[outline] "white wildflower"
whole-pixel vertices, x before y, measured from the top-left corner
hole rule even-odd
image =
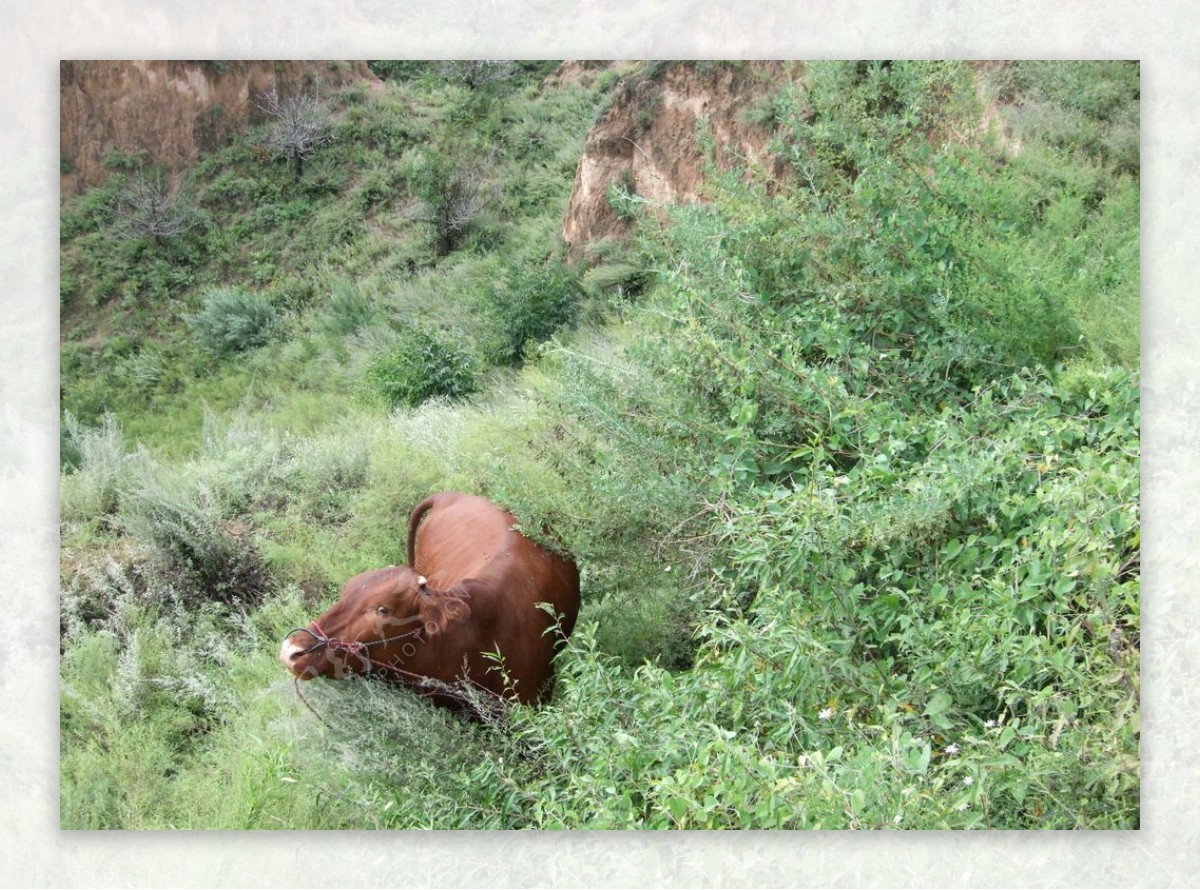
[[[956,755],[960,749],[958,745],[954,743],[952,743],[943,750],[946,755]]]
[[[819,712],[818,716],[820,720],[826,721],[831,720],[834,714],[834,710],[830,707],[826,707]]]

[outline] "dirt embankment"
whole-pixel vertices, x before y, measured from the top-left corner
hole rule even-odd
[[[770,95],[795,74],[792,65],[780,62],[677,62],[664,64],[652,73],[638,70],[617,86],[612,103],[590,131],[578,169],[562,232],[573,260],[587,258],[589,246],[628,234],[629,224],[615,212],[606,199],[610,185],[618,185],[655,204],[697,201],[704,173],[704,158],[697,127],[703,118],[718,149],[718,164],[753,164],[767,160],[770,130],[753,122],[747,113],[758,100]]]
[[[786,83],[803,79],[803,63],[760,61],[733,63],[699,62],[658,63],[657,68],[638,67],[617,85],[612,103],[589,132],[561,232],[571,260],[591,260],[591,248],[629,234],[631,223],[616,213],[607,200],[610,186],[616,185],[658,205],[699,200],[705,164],[696,125],[703,117],[717,147],[717,166],[767,164],[773,176],[782,177],[785,164],[769,154],[770,130],[754,123],[753,105],[778,91]],[[1021,144],[1007,118],[1005,102],[1012,99],[996,84],[1004,85],[1008,76],[1008,61],[971,62],[971,68],[983,112],[978,133],[950,134],[950,138],[974,139],[991,130],[1001,149],[1015,155]],[[565,62],[556,75],[560,81],[591,82],[601,71],[627,69],[635,63]]]
[[[199,154],[220,147],[231,133],[241,131],[260,120],[259,98],[274,85],[283,97],[319,81],[324,92],[361,80],[376,81],[364,62],[182,61],[62,61],[60,68],[60,125],[61,189],[64,196],[102,184],[110,173],[103,165],[104,156],[114,152],[140,157],[173,173],[196,161]]]

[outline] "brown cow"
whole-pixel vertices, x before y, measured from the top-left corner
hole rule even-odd
[[[443,705],[459,706],[470,697],[462,693],[463,681],[475,689],[532,704],[544,698],[552,685],[554,652],[573,629],[579,606],[579,574],[574,562],[541,548],[515,530],[514,516],[480,497],[449,492],[429,496],[411,512],[407,549],[409,565],[368,571],[347,581],[337,603],[307,627],[290,632],[279,653],[283,664],[299,679],[369,673],[404,682]]]

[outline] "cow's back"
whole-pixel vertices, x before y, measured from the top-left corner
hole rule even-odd
[[[479,659],[478,651],[499,648],[516,677],[525,677],[521,698],[533,695],[551,676],[550,664],[557,641],[572,632],[579,608],[579,572],[574,563],[537,545],[514,529],[515,517],[481,497],[454,493],[433,495],[413,513],[419,523],[414,541],[413,566],[434,589],[448,590],[465,581],[474,581],[468,603],[472,611],[472,663]],[[536,603],[549,602],[561,618],[561,635],[546,633],[553,621]],[[487,670],[482,660],[477,668]]]
[[[512,528],[516,519],[482,497],[452,493],[443,493],[432,497],[416,533],[413,568],[425,576],[434,589],[448,589],[465,578],[485,578],[496,569],[495,561],[510,551],[516,542],[525,540]]]

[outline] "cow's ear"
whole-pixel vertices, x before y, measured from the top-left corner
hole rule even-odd
[[[420,614],[426,636],[432,637],[445,632],[450,628],[468,621],[472,612],[463,591],[453,587],[450,591],[436,591],[429,589],[420,601]]]

